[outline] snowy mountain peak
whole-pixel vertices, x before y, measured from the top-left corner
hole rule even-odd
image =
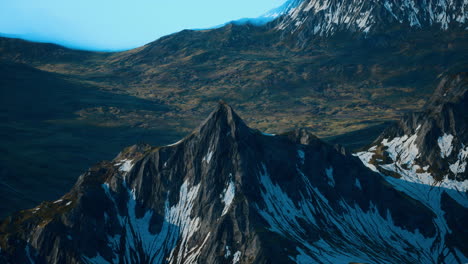
[[[464,0],[378,0],[366,1],[346,0],[342,1],[334,0],[304,0],[294,8],[289,9],[276,25],[276,29],[292,33],[298,30],[305,30],[312,35],[328,36],[340,31],[345,31],[369,33],[388,27],[393,24],[401,24],[412,28],[435,27],[444,30],[451,28],[461,28],[466,30],[468,19],[468,1]]]
[[[295,8],[299,5],[301,4],[302,0],[291,0],[287,1],[282,5],[277,8],[274,9],[261,16],[261,17],[268,18],[277,18],[283,15],[288,13],[291,9]]]
[[[70,192],[57,201],[45,202],[33,209],[20,212],[0,223],[0,263],[174,263],[352,263],[433,263],[437,262],[462,263],[467,261],[466,237],[457,221],[462,221],[467,209],[461,208],[454,216],[452,208],[459,206],[456,202],[442,198],[427,203],[407,195],[396,189],[381,175],[368,169],[356,158],[341,152],[323,142],[303,128],[281,135],[269,135],[247,127],[230,106],[221,102],[201,126],[178,143],[163,147],[135,146],[125,149],[113,162],[102,162],[82,175]],[[444,206],[448,207],[447,213],[448,219],[443,213]],[[406,186],[414,188],[413,183],[408,182]],[[433,187],[422,186],[425,190]]]
[[[366,165],[373,170],[388,176],[410,182],[432,186],[442,186],[448,194],[462,205],[468,208],[468,201],[467,197],[468,189],[468,135],[467,131],[468,109],[468,73],[461,73],[456,75],[444,77],[425,107],[425,111],[408,114],[397,123],[384,131],[368,150],[357,154]],[[390,181],[399,182],[395,178]]]

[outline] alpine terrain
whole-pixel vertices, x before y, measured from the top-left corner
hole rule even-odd
[[[5,37],[0,38],[0,198],[0,255],[0,264],[85,263],[230,263],[468,263],[468,72],[468,0],[291,0],[258,19],[235,21],[214,29],[181,31],[132,50],[117,52],[93,52],[74,50],[52,44],[36,43]],[[107,159],[132,143],[111,161],[102,161],[75,178],[94,162]]]
[[[342,31],[347,31],[378,34],[385,31],[392,24],[415,29],[419,29],[431,27],[446,30],[450,28],[457,28],[466,29],[466,24],[468,17],[468,2],[464,1],[436,0],[380,0],[366,1],[346,0],[342,1],[336,0],[291,0],[285,4],[281,10],[282,18],[276,22],[275,28],[282,31],[286,34],[300,31],[299,38],[303,39],[307,35],[311,36],[315,35],[326,36],[332,35]]]
[[[453,245],[458,244],[462,252],[466,252],[468,232],[464,225],[468,220],[468,173],[467,169],[468,157],[468,132],[467,128],[468,114],[468,74],[464,73],[444,78],[427,104],[423,112],[412,113],[405,116],[397,123],[384,131],[368,150],[357,153],[358,157],[372,170],[381,174],[397,189],[422,202],[436,214],[441,232],[445,235],[446,243]]]
[[[468,259],[467,235],[464,224],[468,218],[468,199],[463,175],[467,160],[465,153],[466,133],[466,73],[442,81],[428,105],[426,112],[410,115],[412,122],[403,121],[385,131],[369,151],[352,154],[342,147],[327,145],[304,128],[278,135],[268,134],[249,128],[227,104],[221,102],[200,127],[178,142],[167,146],[136,145],[123,150],[112,162],[101,162],[81,176],[71,191],[58,200],[43,203],[32,209],[20,212],[6,219],[0,226],[0,259],[6,263],[352,263],[465,263]],[[457,170],[444,178],[430,177],[445,174],[444,164],[454,162],[457,156]],[[439,144],[432,145],[418,139],[435,132]],[[450,119],[443,123],[445,112],[434,109],[448,109]],[[403,130],[404,124],[416,126],[415,130]],[[431,162],[429,167],[421,167],[432,158],[441,162]],[[441,158],[430,156],[436,151]],[[415,135],[399,135],[409,131]],[[448,150],[460,153],[451,155]],[[448,142],[448,132],[453,138]]]
[[[36,43],[5,37],[0,38],[0,114],[3,121],[0,125],[0,149],[5,154],[0,157],[0,197],[5,203],[0,204],[0,218],[20,209],[29,208],[43,200],[55,199],[72,186],[78,174],[97,160],[108,159],[123,147],[142,141],[157,145],[167,144],[192,130],[211,112],[213,104],[222,99],[227,101],[239,112],[250,127],[277,134],[305,126],[318,137],[357,148],[370,143],[388,123],[398,119],[407,112],[421,110],[442,76],[466,71],[468,59],[468,9],[466,0],[374,0],[370,1],[292,0],[260,18],[263,24],[255,20],[235,21],[218,28],[202,30],[185,30],[159,39],[136,49],[119,52],[94,52],[74,50],[52,44]],[[359,139],[341,140],[343,134],[350,135],[359,131]]]

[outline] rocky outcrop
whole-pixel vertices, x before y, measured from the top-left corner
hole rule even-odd
[[[379,138],[366,150],[356,154],[370,169],[379,173],[398,190],[423,203],[437,215],[436,222],[442,221],[444,225],[439,225],[440,232],[444,234],[441,238],[448,244],[458,244],[464,253],[468,236],[462,222],[468,218],[468,181],[466,167],[468,160],[468,140],[467,136],[468,104],[468,76],[465,72],[452,76],[448,76],[442,79],[434,94],[427,103],[423,112],[411,113],[402,118],[399,122],[385,130]]]
[[[444,77],[425,107],[423,112],[409,113],[398,122],[384,131],[367,152],[362,152],[362,157],[366,156],[368,161],[376,166],[375,168],[382,172],[390,171],[398,174],[403,171],[416,175],[415,177],[420,178],[425,175],[428,181],[435,185],[443,184],[466,192],[468,185],[468,172],[466,168],[468,160],[468,73],[461,73],[456,75]]]
[[[340,152],[316,138],[304,129],[281,135],[271,135],[249,128],[227,104],[221,102],[203,124],[184,139],[172,145],[160,147],[138,145],[126,149],[111,162],[102,162],[81,176],[71,191],[59,200],[44,203],[33,209],[20,212],[6,219],[0,226],[0,260],[6,263],[335,263],[339,262],[406,263],[463,262],[468,254],[460,244],[465,242],[464,238],[456,237],[446,244],[445,220],[424,204],[395,189],[384,177],[367,169],[357,158]],[[452,201],[448,200],[446,206],[451,206]]]

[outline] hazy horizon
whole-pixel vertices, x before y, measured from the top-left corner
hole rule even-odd
[[[47,0],[39,2],[32,2],[25,0],[8,0],[3,3],[0,12],[0,36],[20,38],[30,41],[52,43],[75,49],[95,51],[122,51],[142,46],[161,37],[175,33],[185,29],[201,29],[212,28],[235,20],[258,17],[283,4],[286,0],[234,1],[222,1],[206,0],[195,2],[186,1],[180,2],[162,2],[146,0],[141,0],[136,3],[122,0],[116,1],[107,0],[96,2],[88,0],[73,3],[55,0]]]

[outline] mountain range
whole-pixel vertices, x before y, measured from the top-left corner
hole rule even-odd
[[[320,35],[321,36],[329,36],[341,31],[365,33],[366,34],[378,34],[385,31],[395,25],[408,28],[419,29],[431,27],[446,30],[450,28],[457,28],[466,29],[466,21],[468,18],[468,3],[465,1],[427,0],[396,0],[374,1],[360,1],[348,0],[344,1],[330,0],[292,0],[287,3],[282,10],[283,15],[281,19],[276,22],[275,29],[283,31],[287,34],[297,34],[302,39],[306,36]]]
[[[417,139],[426,137],[425,131],[438,129],[427,124],[435,125],[444,118],[433,114],[439,107],[451,109],[453,116],[466,115],[467,75],[462,74],[443,81],[432,98],[426,112],[415,114],[421,118],[413,123],[423,122],[409,135],[392,134],[398,127],[412,119],[412,115],[405,117],[396,125],[387,129],[367,151],[352,154],[339,145],[331,146],[317,138],[306,129],[299,129],[279,135],[267,134],[247,126],[229,105],[222,101],[198,128],[181,140],[168,146],[135,145],[124,150],[112,161],[99,163],[80,176],[72,190],[56,201],[44,202],[32,209],[23,211],[10,217],[0,225],[0,260],[6,263],[377,263],[462,263],[468,261],[467,234],[464,225],[468,217],[467,179],[451,175],[444,179],[445,171],[433,169],[432,164],[424,168],[424,153],[438,153],[442,158],[451,156],[446,149],[460,150],[457,171],[463,175],[468,157],[458,145],[466,144],[466,130],[440,131],[439,142],[450,132],[455,138],[448,146]],[[452,126],[461,127],[466,125],[466,119],[452,119]],[[449,164],[453,159],[442,160]],[[379,160],[383,155],[387,160]]]
[[[468,36],[467,32],[468,2],[460,0],[377,0],[370,1],[292,0],[264,16],[274,19],[266,24],[244,21],[209,30],[186,30],[162,38],[137,49],[113,53],[78,51],[51,44],[37,43],[0,37],[0,113],[2,117],[0,147],[4,154],[0,159],[0,215],[8,216],[0,225],[0,263],[467,263],[468,180],[467,87]],[[115,159],[94,165],[76,180],[76,176],[96,161],[108,159],[124,147],[138,142],[146,142],[124,149]]]
[[[113,53],[84,52],[47,44],[29,43],[20,40],[1,38],[0,45],[2,63],[24,64],[44,72],[57,74],[59,78],[105,92],[134,96],[165,107],[165,111],[158,112],[96,106],[76,108],[70,121],[75,122],[79,120],[102,126],[123,126],[157,128],[156,123],[167,122],[185,133],[192,130],[211,110],[212,104],[225,98],[242,114],[250,125],[266,131],[284,132],[295,127],[308,126],[320,137],[337,135],[399,118],[404,112],[420,109],[443,74],[451,74],[466,70],[468,48],[465,19],[468,10],[464,1],[326,1],[322,0],[300,1],[289,1],[281,9],[274,12],[278,18],[263,26],[233,23],[217,29],[192,31],[186,30],[159,39],[142,47],[123,52]],[[366,13],[368,32],[358,25]],[[314,33],[316,27],[323,28],[324,34]],[[415,26],[411,19],[419,21]]]

